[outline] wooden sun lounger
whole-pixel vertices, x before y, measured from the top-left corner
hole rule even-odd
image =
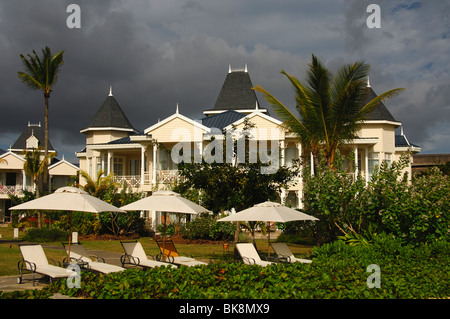
[[[194,266],[199,265],[207,265],[207,263],[197,260],[191,257],[180,256],[172,240],[170,239],[154,239],[158,245],[161,252],[161,258],[168,261],[178,265]]]
[[[123,268],[125,265],[140,266],[146,268],[151,268],[163,266],[168,266],[176,268],[178,267],[170,263],[154,260],[149,259],[146,254],[141,244],[137,241],[121,241],[121,243],[125,253],[125,255],[121,256],[121,261]]]

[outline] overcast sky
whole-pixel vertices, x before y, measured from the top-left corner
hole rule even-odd
[[[109,1],[1,0],[0,8],[0,148],[7,149],[18,137],[29,122],[43,122],[44,106],[43,93],[26,88],[17,77],[17,71],[23,70],[19,56],[49,46],[53,53],[65,49],[64,65],[50,99],[50,141],[62,157],[77,162],[74,153],[84,148],[85,136],[79,132],[88,122],[106,98],[111,84],[114,96],[136,129],[141,131],[174,113],[178,102],[181,114],[196,119],[202,118],[202,111],[213,107],[230,65],[235,68],[244,67],[246,62],[254,85],[260,85],[287,104],[293,104],[293,92],[287,79],[280,72],[281,68],[303,80],[313,52],[333,71],[344,64],[362,60],[371,65],[370,80],[372,88],[378,94],[393,88],[404,87],[407,91],[385,103],[395,118],[400,121],[410,142],[421,146],[423,153],[450,153],[450,2],[439,0],[416,1],[400,0],[306,0],[207,0]],[[68,29],[66,22],[70,14],[65,11],[72,2],[81,7],[81,28]],[[381,10],[381,28],[369,28],[365,22],[372,13],[365,12],[370,3],[378,4]],[[259,102],[273,114],[269,105],[259,95]]]

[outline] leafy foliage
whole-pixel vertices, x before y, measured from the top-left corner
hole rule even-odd
[[[221,240],[230,240],[234,236],[236,225],[232,223],[217,222],[218,217],[211,216],[207,214],[202,214],[201,216],[190,222],[185,224],[181,226],[180,232],[183,236],[189,239]]]
[[[297,117],[290,110],[277,99],[263,88],[258,86],[252,89],[263,93],[264,97],[272,106],[277,114],[281,119],[285,128],[295,134],[304,146],[308,147],[314,155],[318,156],[319,152],[323,152],[327,165],[333,165],[336,152],[344,145],[346,140],[353,139],[360,127],[362,122],[373,109],[382,101],[398,94],[402,89],[394,89],[383,93],[366,103],[369,91],[366,84],[369,71],[369,65],[363,62],[357,62],[342,66],[334,77],[316,56],[312,54],[312,59],[307,73],[306,84],[302,83],[295,77],[282,70],[281,73],[287,77],[295,92]]]
[[[184,179],[184,181],[174,186],[173,190],[192,200],[201,201],[202,205],[217,214],[232,209],[239,211],[265,201],[270,200],[275,201],[282,188],[287,188],[288,183],[291,182],[298,173],[298,167],[294,166],[290,168],[284,167],[278,167],[272,174],[265,174],[263,168],[267,168],[267,164],[263,163],[260,158],[261,154],[258,154],[256,162],[249,161],[250,151],[249,141],[250,135],[245,133],[255,126],[247,119],[245,119],[241,138],[245,140],[245,149],[244,156],[245,162],[232,164],[228,162],[224,163],[219,163],[215,161],[211,163],[204,160],[200,163],[185,163],[183,162],[178,165],[179,173]],[[238,141],[233,141],[232,145],[227,145],[220,150],[223,152],[223,157],[226,157],[228,147],[233,148],[233,152],[237,154]],[[233,127],[233,133],[237,128]]]
[[[97,175],[96,179],[94,179],[87,173],[83,171],[81,173],[86,182],[86,183],[83,187],[86,192],[107,202],[117,207],[123,206],[133,202],[143,197],[143,193],[141,192],[134,193],[128,185],[124,183],[120,192],[117,184],[113,182],[113,175],[103,176],[103,172],[100,170]],[[96,225],[93,225],[93,229],[95,233],[99,232],[112,234],[116,236],[122,234],[144,233],[145,226],[139,212],[130,212],[126,214],[111,212],[99,213],[99,220],[100,226]]]
[[[66,241],[69,236],[68,232],[53,228],[54,229],[41,228],[43,229],[35,228],[29,228],[25,233],[24,237],[23,238],[24,241],[37,242],[43,242],[62,241]]]
[[[312,264],[275,264],[264,268],[257,266],[249,266],[242,263],[232,263],[220,262],[204,266],[187,267],[182,266],[177,269],[161,267],[144,271],[137,269],[129,269],[123,272],[105,275],[83,272],[80,289],[71,289],[67,287],[66,280],[57,281],[40,291],[9,294],[0,294],[0,298],[46,298],[53,293],[58,292],[70,296],[97,299],[198,299],[277,299],[326,298],[447,298],[450,294],[448,280],[450,273],[450,243],[442,241],[420,246],[402,245],[400,241],[389,236],[376,236],[371,246],[350,246],[340,241],[314,248],[313,252],[314,256]],[[380,266],[381,276],[381,287],[369,289],[366,280],[371,273],[366,271],[369,264],[376,264]]]
[[[317,239],[321,242],[327,242],[335,240],[340,236],[354,243],[368,243],[373,234],[384,232],[402,239],[404,243],[417,243],[426,242],[430,243],[437,240],[448,240],[450,236],[450,199],[447,195],[450,191],[450,178],[437,169],[433,170],[428,176],[416,177],[410,182],[404,170],[409,161],[409,156],[406,154],[397,161],[389,165],[383,162],[368,184],[359,176],[355,178],[344,170],[337,159],[335,167],[331,168],[322,161],[316,170],[315,175],[304,174],[304,205],[303,210],[308,214],[318,217],[321,220],[315,223]]]

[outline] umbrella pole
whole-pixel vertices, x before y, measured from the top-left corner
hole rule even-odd
[[[269,221],[267,226],[268,236],[268,256],[270,259],[270,223]]]
[[[72,229],[72,211],[70,211],[69,214],[69,224],[70,224],[69,229],[69,233],[68,250],[68,264],[70,264],[70,255],[71,245]]]
[[[167,213],[168,212],[164,212],[164,222],[163,239],[163,250],[162,252],[164,260],[165,258],[165,238],[167,223],[166,225],[167,219],[166,215]]]

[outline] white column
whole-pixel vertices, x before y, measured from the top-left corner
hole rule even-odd
[[[141,179],[140,184],[143,185],[144,185],[145,171],[145,149],[147,149],[143,146],[141,146]]]
[[[107,174],[108,176],[111,172],[111,166],[112,152],[110,151],[108,151],[107,160]]]
[[[281,189],[281,195],[280,193],[281,200],[281,204],[284,205],[285,205],[286,197],[287,197],[286,192],[286,190],[285,189]]]
[[[26,190],[26,175],[24,170],[20,171],[22,172],[22,190]]]
[[[155,185],[156,183],[156,174],[157,156],[157,146],[155,143],[153,146],[153,151],[152,168],[152,184]]]
[[[358,175],[359,170],[358,163],[358,149],[359,148],[355,147],[355,179]]]
[[[311,172],[311,176],[315,175],[314,174],[314,159],[312,151],[310,154],[310,158]]]
[[[281,141],[280,141],[281,157],[281,167],[285,166],[285,144],[283,140]]]
[[[92,158],[92,177],[98,176],[97,175],[97,166],[98,158],[94,156]]]
[[[298,203],[299,203],[298,206],[299,209],[303,208],[302,197],[302,190],[297,190],[296,192]]]
[[[369,148],[367,147],[366,146],[365,153],[365,179],[367,184],[369,181],[369,160],[368,156],[369,152]]]

